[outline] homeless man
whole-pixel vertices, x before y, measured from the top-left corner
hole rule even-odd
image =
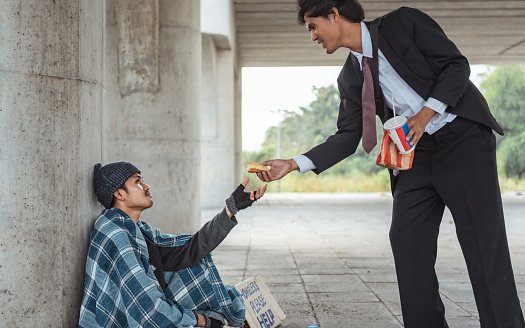
[[[86,266],[84,293],[80,312],[79,327],[222,327],[226,325],[243,327],[245,311],[242,299],[234,288],[223,284],[210,254],[222,241],[237,223],[235,213],[245,208],[264,195],[267,186],[259,186],[256,191],[248,192],[243,191],[249,179],[244,180],[226,201],[226,207],[194,235],[173,235],[165,234],[140,219],[142,212],[154,205],[149,186],[143,180],[140,170],[130,163],[118,162],[103,166],[96,164],[94,171],[94,189],[98,200],[106,208],[97,219],[91,237]]]

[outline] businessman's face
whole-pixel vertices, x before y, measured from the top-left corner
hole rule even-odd
[[[326,54],[331,54],[337,50],[340,46],[339,38],[340,36],[340,30],[334,15],[331,14],[326,17],[310,17],[305,14],[305,24],[308,31],[310,32],[312,41],[316,42],[322,45],[325,50]]]

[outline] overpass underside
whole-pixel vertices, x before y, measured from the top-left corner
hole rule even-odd
[[[449,38],[455,42],[471,64],[523,63],[525,56],[525,1],[518,0],[502,1],[479,0],[475,1],[464,0],[450,1],[402,1],[386,0],[382,1],[362,0],[361,3],[365,11],[365,20],[371,20],[401,6],[413,7],[422,10],[434,18],[444,29]],[[265,1],[247,0],[234,0],[235,8],[235,17],[238,42],[239,61],[242,66],[307,66],[342,65],[349,51],[340,49],[334,55],[326,55],[321,47],[310,40],[310,36],[304,26],[298,25],[296,17],[296,0],[269,0]]]

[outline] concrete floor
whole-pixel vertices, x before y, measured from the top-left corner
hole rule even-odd
[[[215,262],[226,283],[235,284],[257,273],[263,277],[287,317],[281,327],[287,328],[303,328],[317,323],[321,328],[342,327],[390,328],[403,327],[394,266],[388,238],[392,200],[390,194],[268,194],[263,200],[238,215],[239,224],[214,253]],[[442,296],[446,309],[446,316],[450,326],[456,328],[479,327],[477,312],[465,264],[455,235],[454,224],[447,210],[441,226],[437,264],[437,269]],[[504,195],[505,214],[509,241],[520,298],[525,301],[525,197],[516,193]],[[203,211],[203,217],[212,218],[216,210]]]

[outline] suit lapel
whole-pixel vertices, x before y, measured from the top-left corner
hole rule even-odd
[[[357,59],[354,55],[350,53],[349,56],[351,56],[352,64],[354,70],[360,81],[360,83],[363,83],[363,74],[361,70],[360,65]]]
[[[361,102],[361,94],[357,92],[355,86],[358,85],[362,86],[362,73],[356,68],[354,64],[354,60],[357,61],[357,60],[350,52],[343,66],[337,80],[338,84],[339,91],[341,98],[354,98],[360,102]]]

